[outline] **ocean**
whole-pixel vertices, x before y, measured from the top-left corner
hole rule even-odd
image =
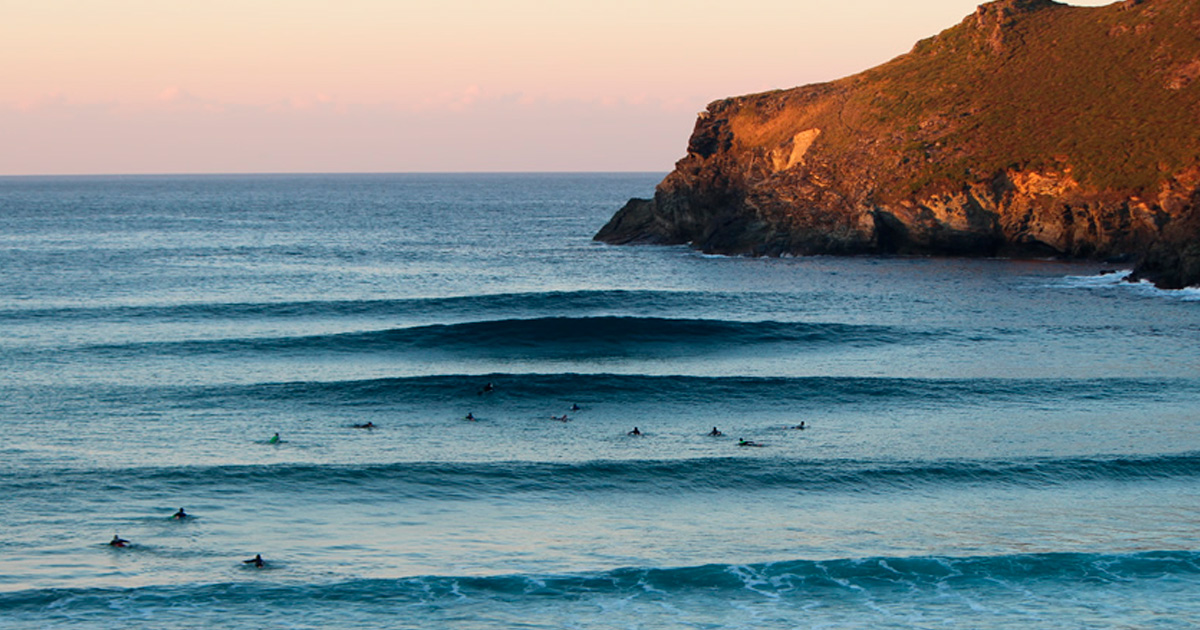
[[[1089,262],[869,257],[737,258],[704,255],[685,247],[607,246],[590,238],[629,196],[649,196],[662,174],[586,174],[0,177],[0,628],[36,628],[795,628],[1152,629],[1200,627],[1200,291],[1169,292],[1122,281],[1129,269]]]

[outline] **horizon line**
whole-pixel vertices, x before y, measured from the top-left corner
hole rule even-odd
[[[139,178],[162,177],[262,177],[315,176],[376,176],[399,175],[605,175],[668,174],[670,169],[662,170],[488,170],[438,171],[273,171],[251,172],[177,172],[55,173],[0,174],[0,179],[39,178]]]

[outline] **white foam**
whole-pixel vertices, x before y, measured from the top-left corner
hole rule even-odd
[[[1125,269],[1101,274],[1085,276],[1066,276],[1053,285],[1065,288],[1104,288],[1118,286],[1123,283],[1127,283],[1126,280],[1132,273],[1132,269]]]
[[[1150,297],[1167,298],[1182,301],[1200,301],[1200,287],[1190,287],[1182,289],[1160,289],[1151,282],[1144,280],[1134,283],[1127,283],[1127,286],[1132,287],[1141,294]]]
[[[1164,298],[1182,301],[1200,301],[1200,287],[1190,287],[1182,289],[1160,289],[1151,282],[1143,279],[1132,283],[1129,279],[1133,272],[1130,268],[1096,275],[1084,276],[1065,276],[1047,286],[1054,288],[1081,289],[1100,289],[1121,288],[1133,291],[1145,297]]]
[[[1176,297],[1182,301],[1200,301],[1200,287],[1188,287],[1177,291]]]

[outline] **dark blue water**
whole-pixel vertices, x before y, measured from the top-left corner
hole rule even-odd
[[[589,239],[627,197],[649,195],[659,175],[455,175],[0,178],[0,627],[810,628],[1191,628],[1200,624],[1200,295],[1126,283],[1089,262],[852,258],[755,259],[702,256],[685,248],[607,247]],[[119,550],[106,544],[116,533],[133,544]],[[257,553],[268,561],[262,569],[241,562]],[[192,518],[170,519],[182,505]]]

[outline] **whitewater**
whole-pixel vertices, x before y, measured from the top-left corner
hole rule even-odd
[[[662,174],[480,174],[77,177],[0,177],[0,628],[981,628],[1194,628],[1200,620],[1200,295],[1125,282],[1122,265],[1064,261],[856,257],[742,258],[707,256],[684,247],[609,247],[590,238],[628,197],[648,195]]]

